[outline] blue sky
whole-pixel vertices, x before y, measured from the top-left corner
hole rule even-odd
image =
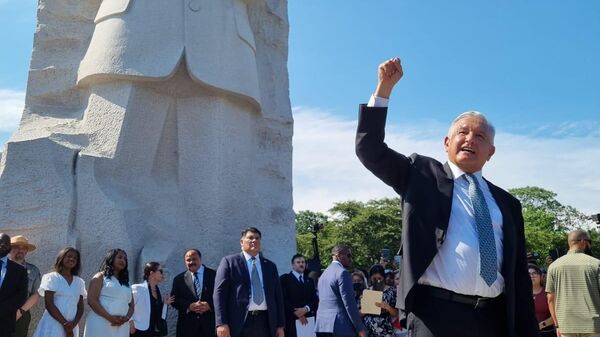
[[[600,178],[596,172],[600,162],[600,2],[595,0],[561,1],[493,1],[475,0],[439,1],[289,0],[290,35],[289,56],[290,96],[295,115],[294,164],[295,209],[327,210],[334,201],[393,196],[393,192],[375,179],[356,161],[352,150],[357,104],[367,100],[376,83],[376,67],[381,61],[394,56],[401,57],[406,74],[392,97],[388,131],[389,143],[403,153],[419,152],[444,159],[441,142],[449,122],[460,112],[471,109],[484,112],[498,128],[497,153],[483,173],[505,188],[534,185],[557,191],[559,200],[589,213],[600,212]],[[30,0],[0,0],[0,120],[0,143],[5,143],[17,124],[25,89],[35,23],[36,3]]]

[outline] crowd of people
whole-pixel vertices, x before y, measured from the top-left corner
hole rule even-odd
[[[249,336],[296,337],[297,325],[310,327],[313,333],[321,336],[338,335],[340,324],[339,314],[343,314],[357,319],[356,325],[364,326],[365,337],[391,337],[401,328],[398,324],[399,311],[395,308],[398,274],[376,263],[368,272],[357,270],[351,275],[352,256],[350,247],[341,244],[332,249],[332,264],[319,275],[308,271],[305,257],[298,253],[291,258],[291,271],[280,275],[273,263],[260,254],[262,235],[258,229],[251,227],[243,231],[240,240],[241,252],[223,258],[216,271],[202,263],[202,253],[197,249],[189,249],[182,255],[186,270],[174,277],[170,293],[161,296],[159,286],[164,279],[162,265],[154,260],[144,264],[142,283],[131,285],[127,255],[123,249],[111,249],[106,253],[98,270],[88,284],[79,276],[82,268],[80,252],[72,247],[66,247],[59,252],[49,273],[42,275],[37,267],[26,260],[27,255],[37,248],[26,237],[18,235],[11,238],[5,234],[0,234],[0,262],[3,269],[1,282],[0,303],[2,307],[0,336],[27,337],[31,318],[30,311],[41,298],[45,309],[33,333],[33,337],[77,337],[81,326],[84,337],[166,336],[168,332],[166,321],[167,308],[171,306],[178,312],[176,336],[234,337]],[[375,304],[381,308],[381,315],[360,313],[361,294],[366,289],[381,291],[383,299]],[[352,334],[356,328],[352,323],[345,328]],[[83,322],[86,301],[90,309]]]

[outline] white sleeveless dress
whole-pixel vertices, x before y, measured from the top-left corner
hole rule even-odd
[[[79,276],[74,276],[71,284],[69,285],[66,279],[60,274],[56,272],[53,272],[43,275],[38,292],[44,298],[46,290],[54,292],[54,304],[66,320],[70,321],[75,318],[77,311],[77,305],[81,296],[86,297],[86,293],[85,282]],[[38,324],[33,337],[63,337],[65,334],[62,324],[57,321],[45,310],[43,315]],[[74,336],[78,336],[80,332],[77,325],[73,330]]]
[[[129,304],[132,298],[131,287],[120,285],[119,281],[113,276],[109,278],[104,277],[103,284],[99,297],[99,301],[103,308],[111,315],[126,316],[129,309]],[[129,324],[127,323],[120,326],[111,326],[110,322],[98,315],[92,309],[87,316],[84,333],[84,337],[129,337]]]

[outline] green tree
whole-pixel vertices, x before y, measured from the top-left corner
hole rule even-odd
[[[521,201],[523,208],[523,215],[525,226],[526,249],[530,252],[534,252],[540,254],[539,264],[545,264],[545,258],[549,253],[550,250],[558,249],[565,252],[569,249],[566,241],[567,233],[570,229],[579,228],[590,228],[590,222],[584,214],[572,207],[561,204],[556,198],[557,194],[551,191],[538,187],[529,187],[510,189],[509,192]]]

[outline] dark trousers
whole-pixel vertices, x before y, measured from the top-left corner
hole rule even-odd
[[[240,337],[270,337],[270,331],[268,318],[267,311],[262,311],[257,314],[253,314],[250,312],[248,312]]]
[[[507,324],[506,317],[506,305],[502,296],[483,305],[472,305],[433,296],[429,287],[418,286],[414,289],[415,293],[412,312],[408,314],[407,321],[408,337],[505,337]]]
[[[27,337],[28,334],[28,330],[31,319],[31,314],[29,311],[25,311],[19,320],[16,321],[15,330],[15,332],[10,336],[13,337]]]

